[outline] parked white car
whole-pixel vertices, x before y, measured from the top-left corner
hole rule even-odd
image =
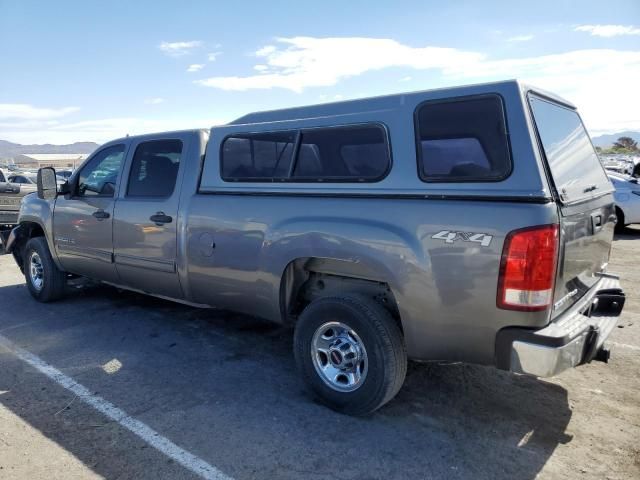
[[[640,223],[640,186],[637,178],[626,175],[608,172],[608,175],[615,188],[614,197],[616,205],[616,213],[618,217],[618,222],[616,228],[619,231],[623,230],[625,225],[636,223]]]
[[[637,172],[637,166],[640,162],[640,156],[621,154],[602,154],[599,156],[603,166],[609,171],[625,175],[632,175]]]

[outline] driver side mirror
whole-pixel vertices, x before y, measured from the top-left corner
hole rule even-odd
[[[43,167],[38,170],[37,177],[37,194],[38,198],[47,200],[56,198],[58,192],[57,189],[57,181],[55,169],[51,167]]]

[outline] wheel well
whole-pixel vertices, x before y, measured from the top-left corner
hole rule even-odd
[[[40,225],[34,222],[22,222],[20,225],[21,229],[19,237],[16,239],[16,243],[12,252],[15,259],[21,270],[23,269],[24,248],[29,240],[36,237],[44,237],[45,235],[44,231]]]
[[[281,313],[285,322],[294,323],[299,315],[309,303],[318,298],[339,294],[350,293],[356,293],[370,297],[378,302],[389,311],[402,330],[402,326],[397,302],[388,283],[372,276],[372,270],[355,262],[322,258],[308,257],[294,260],[288,264],[282,276],[280,293]]]

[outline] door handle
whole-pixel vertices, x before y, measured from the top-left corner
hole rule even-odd
[[[157,212],[157,213],[149,217],[150,221],[154,222],[157,226],[162,226],[162,225],[167,223],[171,223],[173,219],[172,218],[171,216],[167,215],[163,212]]]
[[[111,215],[103,210],[96,210],[92,215],[97,219],[100,221],[106,219],[108,219],[110,216]]]

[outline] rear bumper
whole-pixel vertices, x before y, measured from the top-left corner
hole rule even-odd
[[[18,222],[19,212],[18,210],[12,211],[14,210],[4,210],[0,208],[0,225],[16,225]]]
[[[535,330],[513,327],[502,329],[498,334],[496,340],[496,361],[498,368],[509,370],[516,373],[530,374],[540,377],[550,377],[558,374],[565,370],[593,360],[616,325],[624,304],[625,298],[617,276],[606,273],[594,289],[574,307],[543,329]]]

